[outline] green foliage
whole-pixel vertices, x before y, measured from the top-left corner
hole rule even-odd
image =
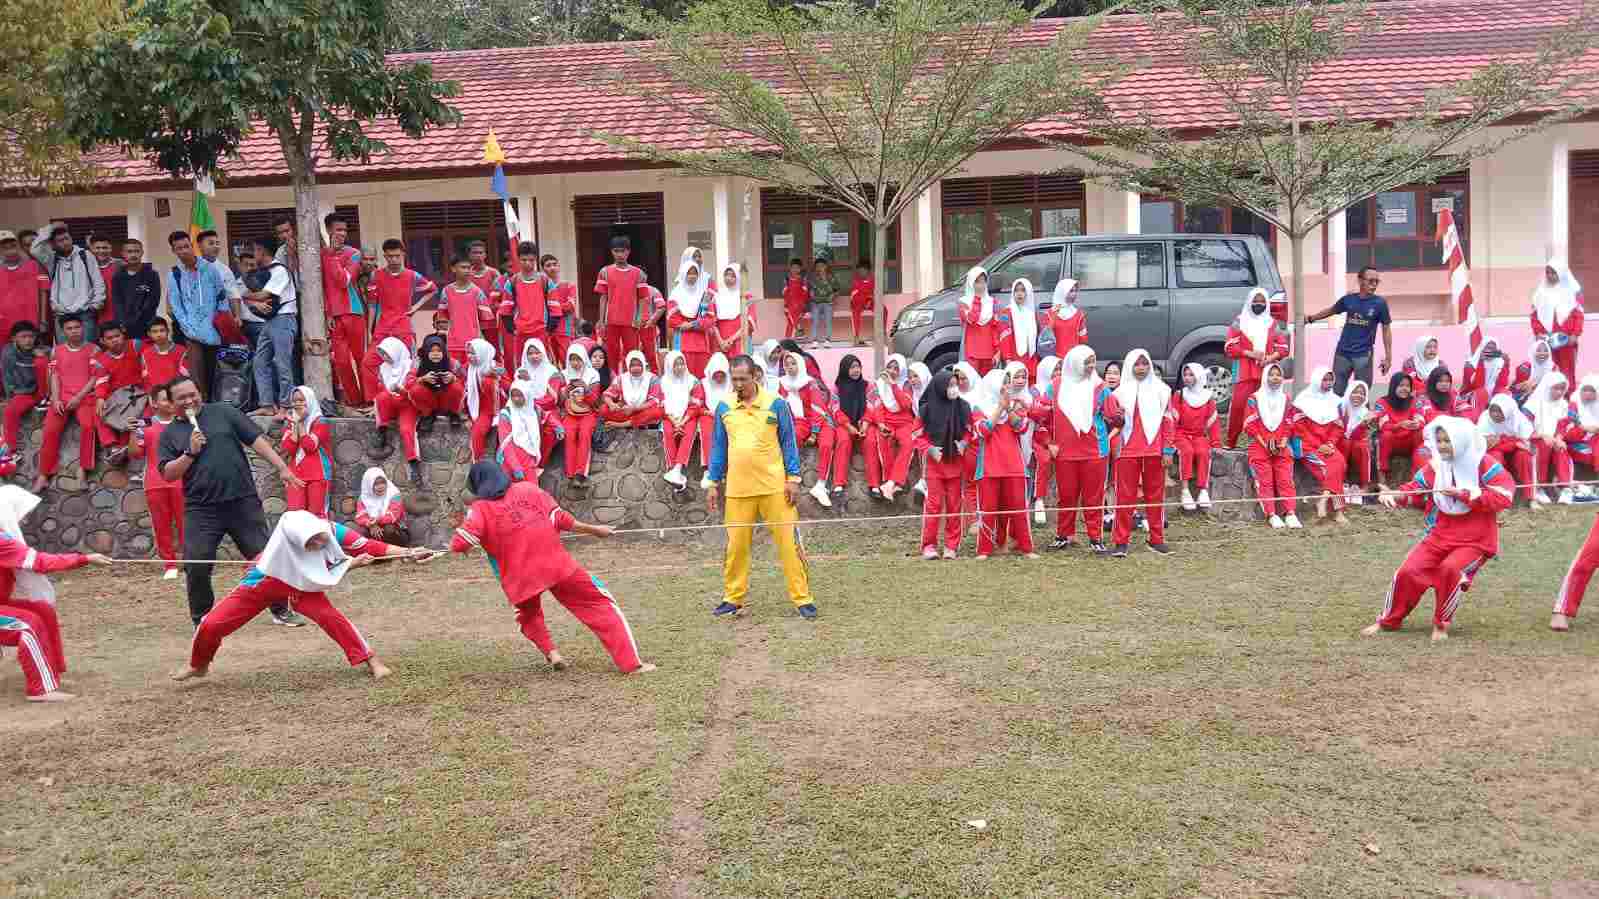
[[[118,22],[123,10],[119,0],[11,0],[0,18],[0,57],[7,62],[0,70],[0,184],[10,187],[56,191],[90,182],[95,169],[84,160],[76,142],[64,127],[64,99],[46,77],[47,65],[74,42],[82,41],[106,25]]]

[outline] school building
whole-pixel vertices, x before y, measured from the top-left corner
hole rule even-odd
[[[372,128],[393,150],[366,163],[323,161],[319,179],[323,206],[349,216],[353,241],[374,248],[392,236],[405,242],[411,265],[432,276],[471,240],[485,240],[497,265],[509,250],[501,205],[488,189],[492,167],[482,162],[483,141],[492,128],[509,159],[506,169],[523,235],[562,260],[563,277],[580,284],[587,318],[597,311],[591,286],[613,235],[628,234],[652,284],[668,285],[683,247],[701,246],[709,265],[733,258],[745,267],[747,287],[762,299],[762,331],[781,328],[778,296],[789,258],[827,256],[844,272],[872,248],[869,227],[842,208],[737,179],[703,179],[640,163],[592,135],[606,130],[682,148],[714,146],[719,139],[678,112],[596,94],[584,77],[596,68],[628,68],[634,43],[430,53],[436,77],[460,83],[461,124],[412,141],[384,122]],[[1435,210],[1448,205],[1461,223],[1476,295],[1490,317],[1525,315],[1529,294],[1550,254],[1567,255],[1591,302],[1599,302],[1599,118],[1564,125],[1508,147],[1436,183],[1402,187],[1356,205],[1321,229],[1306,250],[1309,310],[1354,287],[1353,273],[1368,263],[1379,267],[1396,319],[1445,320],[1448,284],[1434,230]],[[970,264],[1009,241],[1047,235],[1195,231],[1262,234],[1275,249],[1285,283],[1291,277],[1289,243],[1244,209],[1189,208],[1158,196],[1127,194],[1074,174],[1069,153],[1039,148],[1037,136],[1070,136],[1070,129],[1045,122],[1031,126],[1010,144],[985,151],[917,200],[891,233],[887,262],[891,309],[954,283]],[[1484,62],[1524,50],[1576,12],[1578,0],[1405,0],[1374,5],[1383,27],[1312,83],[1312,94],[1374,121],[1403,114],[1429,89],[1454,81]],[[89,233],[141,237],[157,266],[171,266],[164,235],[188,225],[193,185],[164,177],[140,160],[112,158],[109,177],[92,192],[72,196],[0,196],[0,227],[18,228],[64,217],[80,239]],[[1173,128],[1211,128],[1221,121],[1221,106],[1137,16],[1108,21],[1091,39],[1091,46],[1145,61],[1111,92],[1114,103],[1152,109]],[[263,130],[249,138],[210,204],[228,247],[269,232],[270,220],[293,205],[275,137]],[[1043,19],[1032,27],[1040,42],[1054,34],[1061,22]],[[1599,73],[1599,53],[1587,61]]]

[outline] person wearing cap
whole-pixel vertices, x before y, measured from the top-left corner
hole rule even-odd
[[[34,260],[25,254],[17,235],[9,230],[0,230],[0,338],[10,335],[17,322],[27,321],[37,326],[46,320],[50,281],[43,268]]]
[[[92,344],[96,338],[96,316],[107,300],[106,285],[97,262],[88,251],[75,245],[67,225],[58,221],[42,226],[31,247],[31,253],[50,278],[49,298],[51,310],[57,319],[75,318],[83,322],[86,342]]]

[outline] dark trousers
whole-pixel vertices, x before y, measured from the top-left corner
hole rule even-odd
[[[252,495],[241,499],[211,504],[186,503],[184,515],[184,559],[214,560],[224,536],[231,538],[245,559],[255,559],[265,548],[270,535],[260,498]],[[212,581],[213,564],[187,564],[185,572],[189,607],[192,621],[196,626],[215,603]],[[288,611],[288,604],[279,602],[271,607],[274,614],[281,615]]]

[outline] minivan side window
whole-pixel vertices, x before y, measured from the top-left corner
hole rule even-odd
[[[1166,287],[1163,245],[1159,243],[1078,244],[1072,246],[1072,277],[1078,281],[1079,289],[1153,289]]]
[[[1008,292],[1016,279],[1025,278],[1032,284],[1034,291],[1047,297],[1052,293],[1062,274],[1062,247],[1037,247],[1024,250],[1003,263],[990,273],[989,292]]]
[[[1212,239],[1174,240],[1177,281],[1178,287],[1253,287],[1259,285],[1248,244],[1243,241]]]

